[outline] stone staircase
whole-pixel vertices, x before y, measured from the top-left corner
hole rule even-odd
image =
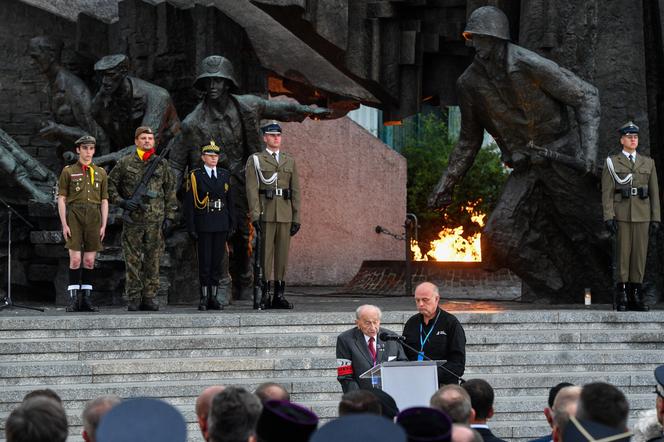
[[[335,377],[335,341],[338,333],[352,326],[353,314],[349,312],[262,312],[194,313],[193,309],[174,309],[168,312],[155,314],[129,314],[125,312],[58,316],[0,316],[0,429],[4,435],[4,420],[26,393],[36,388],[52,388],[63,398],[71,424],[70,441],[80,441],[80,415],[85,402],[99,395],[116,394],[122,397],[152,396],[162,398],[179,407],[189,424],[189,441],[201,441],[195,421],[194,400],[204,387],[214,384],[240,385],[252,390],[265,380],[274,380],[286,386],[294,401],[308,405],[324,420],[334,418],[341,391]],[[638,411],[654,407],[653,369],[664,362],[664,311],[641,313],[618,313],[596,310],[540,310],[534,311],[455,312],[465,328],[468,340],[466,379],[480,377],[489,381],[496,391],[496,414],[491,424],[496,434],[508,440],[523,441],[546,434],[549,430],[542,414],[549,388],[562,380],[580,384],[595,381],[607,381],[619,387],[629,398],[633,416]],[[399,332],[411,312],[384,312],[383,326]]]

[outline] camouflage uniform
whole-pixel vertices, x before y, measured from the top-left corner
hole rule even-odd
[[[143,201],[144,206],[132,212],[130,216],[131,222],[124,222],[122,237],[122,244],[126,269],[125,294],[129,302],[138,302],[142,300],[153,300],[159,287],[159,259],[165,247],[161,228],[164,218],[174,220],[177,208],[175,189],[175,179],[166,160],[162,160],[149,181],[149,196]],[[109,175],[109,194],[111,203],[116,203],[122,199],[129,199],[139,184],[149,163],[156,160],[154,156],[147,161],[141,160],[136,151],[121,158]]]

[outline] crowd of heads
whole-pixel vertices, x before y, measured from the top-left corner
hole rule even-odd
[[[338,405],[338,418],[321,425],[316,414],[309,409],[290,401],[290,394],[284,386],[273,382],[261,384],[252,392],[240,386],[211,386],[203,390],[196,400],[195,411],[201,434],[206,442],[326,442],[330,441],[395,442],[437,441],[446,442],[481,442],[487,440],[479,428],[486,428],[494,415],[495,392],[491,385],[484,379],[471,379],[460,385],[445,385],[431,396],[429,407],[412,407],[400,411],[393,397],[379,389],[355,390],[344,393]],[[613,441],[627,441],[633,433],[628,430],[629,405],[625,395],[613,385],[596,381],[579,387],[563,381],[550,389],[544,414],[552,433],[540,440],[559,442],[584,442],[609,438]],[[186,424],[179,410],[161,400],[144,398],[123,400],[112,395],[95,398],[87,403],[82,413],[82,439],[87,442],[146,440],[182,442],[186,441]],[[6,442],[64,442],[70,434],[67,417],[60,398],[52,389],[30,391],[4,422]],[[656,408],[646,416],[657,425],[646,425],[639,421],[635,426],[636,442],[642,442],[661,435],[664,418],[664,386],[658,381],[664,382],[664,365],[656,371]]]

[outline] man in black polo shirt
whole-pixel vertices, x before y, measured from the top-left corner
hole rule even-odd
[[[439,384],[457,384],[465,369],[465,331],[455,316],[439,308],[440,297],[438,287],[431,283],[425,282],[417,286],[415,293],[415,301],[419,313],[409,318],[404,327],[403,334],[406,339],[405,343],[414,348],[419,349],[419,353],[404,347],[408,360],[426,360],[427,357],[433,360],[448,360],[444,365],[438,367],[438,376]]]

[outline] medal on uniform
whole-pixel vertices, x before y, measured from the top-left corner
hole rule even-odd
[[[76,186],[75,191],[78,191],[76,192],[80,191],[80,188],[77,184],[77,188]]]

